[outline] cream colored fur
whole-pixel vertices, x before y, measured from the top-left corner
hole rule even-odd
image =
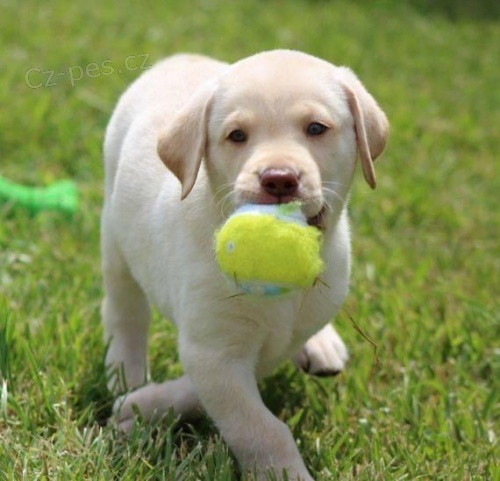
[[[179,55],[166,59],[141,76],[122,96],[107,128],[104,151],[106,176],[105,202],[102,217],[102,258],[105,294],[102,311],[106,341],[110,343],[106,361],[112,375],[108,387],[118,395],[113,417],[123,431],[132,429],[135,404],[145,419],[155,420],[172,407],[174,414],[192,418],[204,410],[214,421],[244,470],[256,468],[262,480],[268,468],[274,469],[279,478],[285,468],[290,479],[311,480],[288,428],[264,406],[256,383],[289,357],[309,373],[333,374],[343,369],[348,351],[330,323],[342,305],[348,291],[350,243],[346,203],[358,153],[367,183],[376,186],[372,161],[385,147],[388,124],[383,112],[351,71],[299,52],[280,50],[261,53],[230,65],[201,56]],[[302,201],[305,214],[311,218],[322,213],[324,228],[323,255],[327,268],[315,286],[284,299],[256,302],[235,294],[216,267],[212,241],[214,231],[240,203],[261,201],[260,174],[268,168],[287,169],[296,173],[300,182],[296,197]],[[158,385],[149,380],[147,362],[147,335],[151,303],[178,327],[178,346],[185,375]],[[321,136],[309,136],[305,130],[314,121],[329,127]],[[238,144],[227,138],[236,128],[245,132],[247,140]]]

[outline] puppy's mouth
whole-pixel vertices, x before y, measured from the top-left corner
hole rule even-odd
[[[233,207],[238,208],[245,203],[267,205],[282,205],[292,203],[299,203],[307,224],[323,231],[327,226],[328,205],[325,201],[323,192],[313,179],[291,167],[275,167],[271,166],[257,171],[244,170],[238,177],[234,185],[233,196]]]
[[[295,202],[302,204],[302,210],[306,218],[307,224],[322,231],[326,229],[327,205],[323,203],[317,211],[319,205],[315,202],[311,203],[299,197],[285,196],[275,196],[247,195],[242,199],[241,197],[236,204],[241,205],[248,202],[256,204],[267,205],[280,205]]]
[[[306,216],[307,224],[311,226],[315,227],[323,231],[325,227],[326,205],[323,204],[320,209],[316,214],[311,215],[307,215],[307,211],[310,211],[311,209],[307,209],[307,204],[299,197],[286,196],[278,197],[271,198],[271,196],[265,197],[260,196],[257,200],[257,204],[269,205],[282,204],[286,204],[296,202],[304,205],[304,213]]]
[[[315,215],[311,217],[308,217],[307,220],[308,225],[315,227],[322,231],[324,231],[326,227],[325,221],[326,213],[326,209],[327,209],[326,205],[323,205],[319,212]]]

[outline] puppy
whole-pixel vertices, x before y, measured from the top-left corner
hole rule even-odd
[[[286,359],[293,358],[298,366],[310,374],[333,375],[342,370],[348,357],[345,346],[330,323],[347,296],[350,264],[350,242],[346,203],[358,155],[367,184],[375,188],[373,161],[385,148],[388,127],[385,115],[351,70],[297,51],[277,50],[258,54],[229,65],[203,56],[177,55],[162,61],[135,81],[121,98],[111,118],[105,137],[105,198],[102,216],[102,260],[105,294],[102,313],[107,351],[106,363],[110,371],[109,387],[114,394],[126,393],[114,403],[114,418],[123,432],[133,427],[134,404],[145,419],[157,419],[169,409],[183,418],[196,417],[203,409],[213,420],[244,470],[255,470],[261,480],[271,468],[281,480],[285,470],[289,479],[312,480],[288,428],[264,406],[256,383]],[[323,231],[323,258],[327,266],[315,286],[282,299],[258,302],[236,294],[220,273],[214,259],[213,233],[234,209],[244,203],[283,203],[299,200],[310,223]],[[147,362],[147,337],[151,304],[178,327],[178,347],[185,375],[158,385],[149,380]]]

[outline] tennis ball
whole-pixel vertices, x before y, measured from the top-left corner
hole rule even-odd
[[[322,235],[318,229],[308,225],[298,203],[263,205],[247,204],[238,209],[215,234],[215,244],[216,258],[220,268],[227,278],[237,286],[242,293],[264,296],[274,296],[286,294],[295,290],[312,286],[323,269],[324,265],[320,255]]]

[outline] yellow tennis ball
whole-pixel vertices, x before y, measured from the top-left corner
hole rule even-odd
[[[323,269],[324,265],[320,255],[322,235],[317,228],[308,226],[305,218],[300,211],[300,203],[275,205],[246,205],[235,212],[215,234],[215,243],[216,257],[221,270],[242,292],[259,295],[277,295],[289,293],[293,290],[312,286]]]

